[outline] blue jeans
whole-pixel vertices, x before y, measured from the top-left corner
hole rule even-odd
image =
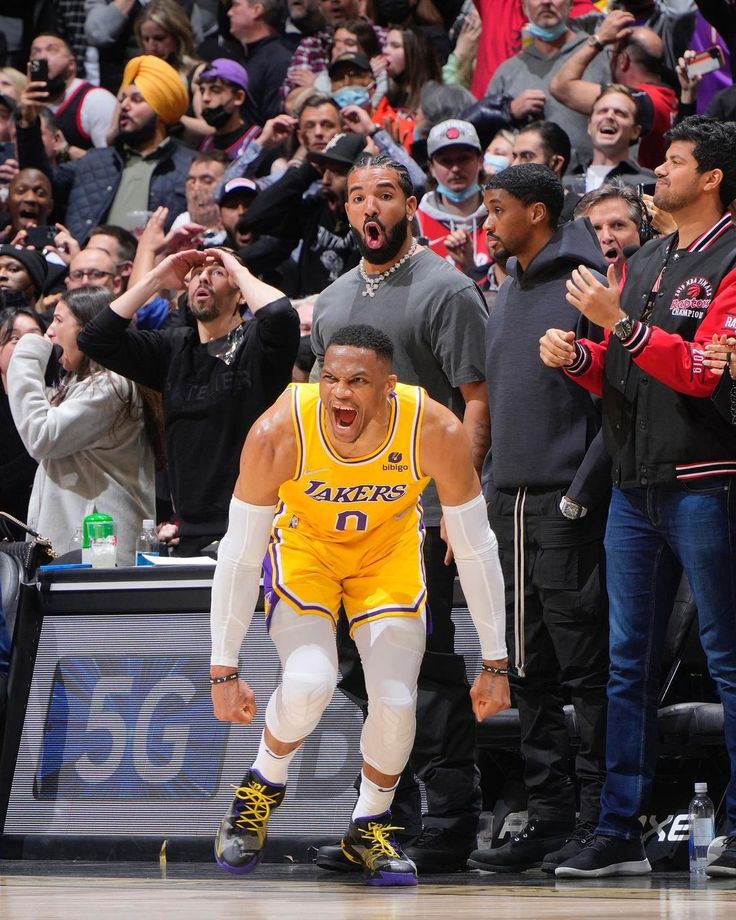
[[[657,698],[665,633],[682,570],[687,574],[698,611],[700,639],[724,707],[725,739],[732,773],[725,800],[731,829],[736,829],[736,481],[731,476],[621,490],[614,487],[605,540],[610,628],[610,675],[608,687],[607,774],[601,797],[600,833],[627,839],[640,837],[639,815],[648,809],[657,756]]]

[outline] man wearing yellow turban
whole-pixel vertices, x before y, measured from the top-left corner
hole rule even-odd
[[[125,68],[120,93],[124,92],[131,84],[135,84],[143,98],[165,124],[172,125],[178,122],[185,113],[189,104],[188,93],[180,76],[176,70],[162,59],[152,55],[141,55],[130,60]]]

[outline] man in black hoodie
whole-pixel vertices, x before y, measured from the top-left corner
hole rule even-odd
[[[578,261],[601,273],[607,269],[598,241],[587,219],[557,226],[565,197],[560,179],[546,166],[525,163],[499,173],[486,184],[485,203],[489,214],[485,226],[489,236],[511,256],[507,267],[510,277],[499,290],[486,333],[486,375],[492,419],[492,442],[482,475],[492,529],[497,534],[507,593],[507,643],[514,662],[510,679],[519,713],[529,820],[523,832],[498,849],[474,851],[468,865],[492,872],[515,872],[540,866],[548,872],[583,846],[595,828],[605,770],[607,654],[607,610],[602,539],[608,502],[610,466],[598,434],[601,424],[598,404],[539,366],[538,343],[552,317],[566,318],[567,328],[586,321],[566,302],[566,281]],[[566,690],[574,705],[580,730],[580,748],[575,762],[580,787],[580,817],[576,826],[576,795],[568,770],[568,738],[563,710]]]

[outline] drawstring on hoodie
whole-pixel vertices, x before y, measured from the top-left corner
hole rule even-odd
[[[514,505],[514,619],[515,653],[514,667],[519,677],[525,677],[525,548],[524,516],[527,487],[519,487]]]
[[[422,199],[417,213],[417,217],[423,234],[429,239],[429,246],[441,242],[444,237],[439,236],[439,228],[423,224],[423,216],[437,222],[448,233],[461,229],[465,230],[472,239],[473,261],[477,267],[483,241],[482,226],[486,218],[485,209],[482,204],[476,212],[465,217],[448,213],[437,204],[436,192],[430,192]]]

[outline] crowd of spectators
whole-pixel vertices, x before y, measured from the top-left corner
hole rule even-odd
[[[610,462],[602,445],[600,404],[566,376],[544,377],[572,361],[519,351],[554,325],[595,344],[577,349],[575,363],[595,355],[606,323],[579,319],[564,284],[580,263],[624,287],[628,260],[643,245],[678,231],[678,205],[659,194],[673,130],[703,115],[736,122],[736,0],[185,0],[28,0],[26,12],[0,3],[0,432],[0,505],[45,533],[65,553],[85,513],[106,510],[118,520],[122,562],[130,562],[141,519],[156,517],[162,541],[176,554],[196,555],[224,534],[241,448],[249,427],[289,383],[316,374],[331,330],[345,322],[375,322],[395,339],[401,381],[419,383],[466,420],[479,472],[488,446],[488,392],[496,435],[493,521],[500,533],[518,675],[532,675],[517,685],[531,802],[543,827],[541,848],[562,849],[577,826],[563,755],[549,742],[559,727],[563,685],[580,701],[588,732],[578,776],[587,792],[582,847],[596,826],[604,773],[606,604],[602,542],[610,489]],[[520,526],[549,566],[546,523],[564,479],[564,497],[588,519],[557,564],[571,570],[587,564],[591,635],[560,661],[562,639],[547,623],[545,583],[530,587],[512,563]],[[453,753],[440,750],[431,766],[416,756],[413,769],[427,782],[435,832],[423,870],[464,863],[472,848],[480,803],[472,762],[441,772]],[[452,656],[451,583],[441,585],[444,544],[428,501],[430,597],[449,625],[435,636],[437,656]],[[375,212],[349,194],[349,174],[366,161],[387,172],[385,195],[410,202],[398,217],[372,178]],[[728,380],[728,335],[721,335],[717,351],[695,371]],[[516,398],[514,378],[523,372],[533,378],[539,393],[527,405]],[[590,460],[596,488],[571,492],[577,469]],[[529,625],[548,636],[524,640],[518,600],[525,590]],[[504,871],[528,867],[512,851],[484,867]],[[424,267],[404,289],[394,288],[406,259]],[[554,303],[544,321],[516,322],[544,302]],[[517,518],[516,490],[529,487],[526,523]],[[685,293],[693,302],[705,296],[703,279],[692,277]],[[432,797],[433,771],[455,792]],[[450,700],[454,677],[431,700]],[[735,422],[725,410],[719,417],[725,430]]]

